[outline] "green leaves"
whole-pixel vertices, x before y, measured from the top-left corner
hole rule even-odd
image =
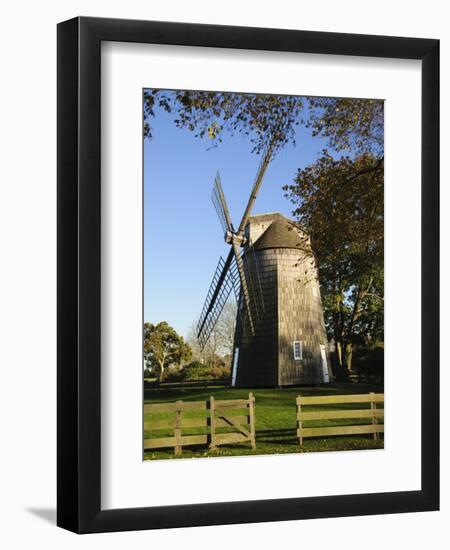
[[[155,103],[167,112],[176,114],[175,123],[178,127],[194,132],[196,137],[202,138],[207,137],[216,147],[222,140],[222,136],[227,133],[231,136],[238,132],[248,136],[253,147],[252,152],[260,153],[271,139],[275,140],[277,150],[289,143],[295,144],[295,131],[297,126],[301,124],[311,129],[313,136],[320,136],[327,139],[328,147],[337,152],[369,153],[382,156],[384,148],[384,100],[344,98],[330,98],[238,93],[182,90],[174,91],[153,89],[144,91],[144,136],[152,139],[151,119],[155,116]]]
[[[327,138],[329,147],[337,151],[352,151],[360,154],[365,153],[371,153],[379,156],[383,155],[384,147],[384,101],[371,99],[339,98],[332,98],[312,97],[308,99],[309,117],[305,125],[312,129],[313,136],[319,136]]]
[[[154,105],[156,100],[168,112],[176,112],[175,124],[179,127],[194,132],[196,137],[202,138],[207,137],[216,147],[222,140],[222,136],[226,133],[232,136],[236,133],[247,135],[253,146],[252,152],[260,153],[271,139],[275,140],[277,149],[290,142],[295,144],[295,126],[298,125],[303,107],[304,98],[297,96],[283,96],[221,92],[144,90],[144,136],[152,139],[151,119],[154,115]]]
[[[192,352],[190,347],[184,340],[168,323],[163,321],[157,324],[147,323],[144,324],[144,355],[147,363],[155,370],[159,372],[160,380],[163,378],[165,369],[172,364],[179,364],[182,362],[191,360]]]
[[[383,316],[384,310],[383,289],[384,235],[384,159],[370,154],[362,154],[355,159],[343,157],[337,161],[324,150],[317,162],[297,172],[294,183],[283,188],[295,206],[294,213],[310,237],[318,266],[326,324],[329,334],[342,349],[341,359],[344,365],[346,352],[351,354],[351,346],[355,341],[383,339]]]

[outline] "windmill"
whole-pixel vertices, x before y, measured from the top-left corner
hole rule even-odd
[[[309,237],[292,221],[277,213],[251,216],[252,210],[265,173],[273,155],[274,145],[271,141],[263,154],[251,192],[239,226],[235,228],[232,222],[218,172],[213,187],[212,200],[223,229],[225,242],[230,245],[230,251],[225,260],[220,256],[197,326],[197,335],[201,348],[205,346],[232,291],[235,295],[238,309],[235,332],[231,382],[233,386],[274,386],[323,383],[331,380],[327,341],[315,261],[311,249]]]

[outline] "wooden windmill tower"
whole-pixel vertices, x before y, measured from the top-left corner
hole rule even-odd
[[[326,383],[331,381],[331,374],[321,300],[316,267],[308,236],[292,221],[278,213],[250,216],[265,172],[272,156],[272,147],[270,144],[263,157],[241,222],[236,231],[232,224],[219,176],[216,176],[212,199],[225,233],[225,241],[232,246],[226,260],[220,257],[197,327],[197,337],[202,348],[207,343],[231,291],[234,290],[238,307],[232,366],[232,385],[242,387],[268,387],[289,385]]]

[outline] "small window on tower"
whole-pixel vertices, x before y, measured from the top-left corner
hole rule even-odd
[[[302,345],[301,341],[294,341],[293,344],[294,360],[302,360]]]

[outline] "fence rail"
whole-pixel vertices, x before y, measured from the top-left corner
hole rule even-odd
[[[157,449],[173,447],[176,455],[181,455],[183,447],[194,445],[208,445],[212,450],[221,445],[240,443],[250,443],[253,450],[256,446],[255,439],[255,399],[251,392],[248,399],[216,400],[212,397],[206,401],[179,401],[168,403],[147,404],[143,406],[145,415],[151,417],[144,420],[144,431],[158,432],[172,432],[171,435],[152,436],[144,439],[144,449]],[[202,430],[202,433],[185,433],[193,430]]]
[[[376,394],[372,392],[368,394],[354,395],[323,396],[311,397],[297,396],[296,400],[297,414],[297,436],[301,447],[304,438],[329,436],[350,435],[373,434],[373,438],[377,441],[380,433],[384,432],[384,408],[376,408],[380,404],[384,404],[384,394]],[[339,420],[341,419],[367,419],[371,422],[354,424],[336,425],[304,426],[304,422],[320,422],[326,420]],[[302,406],[317,406],[338,405],[343,404],[360,404],[368,406],[367,408],[324,410],[305,411]]]

